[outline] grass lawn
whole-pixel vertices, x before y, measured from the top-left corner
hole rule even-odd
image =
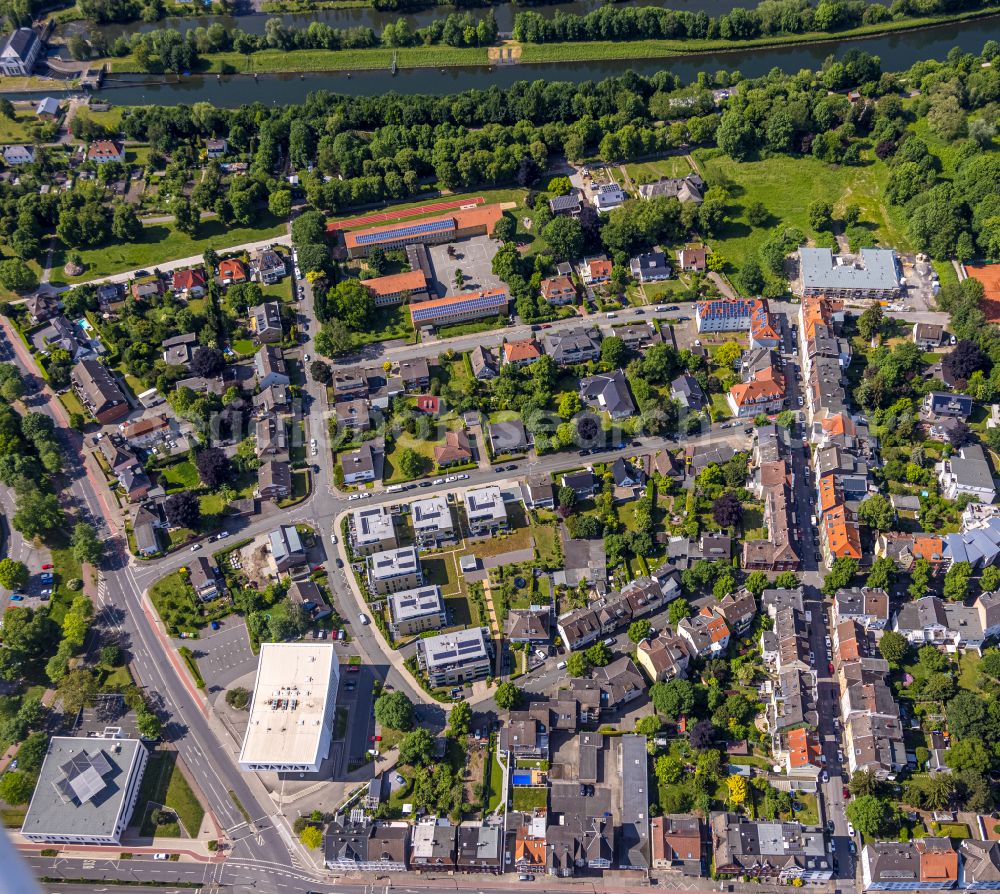
[[[403,431],[396,437],[391,450],[385,454],[385,480],[389,483],[393,483],[412,480],[402,473],[398,466],[398,460],[404,449],[412,449],[425,459],[424,475],[434,468],[434,456],[433,449],[436,443],[443,443],[443,441],[433,442],[411,435],[407,432]]]
[[[376,70],[389,68],[395,55],[392,49],[372,48],[366,49],[325,50],[267,50],[255,53],[249,57],[234,51],[214,54],[205,57],[201,70],[211,73],[228,72],[288,72]],[[401,69],[411,68],[453,66],[486,66],[488,62],[488,48],[456,48],[443,45],[407,47],[398,49],[397,62]],[[120,59],[112,58],[101,60],[117,73],[134,73],[141,70],[132,56]],[[252,81],[246,80],[246,90],[253,91]]]
[[[518,786],[512,788],[513,794],[513,809],[518,810],[529,811],[538,808],[545,808],[547,804],[548,787],[532,787]]]
[[[150,598],[161,619],[166,626],[169,634],[174,635],[179,632],[194,632],[204,625],[195,595],[185,575],[178,571],[163,578],[150,588]]]
[[[556,524],[536,524],[532,523],[531,530],[534,541],[537,556],[542,565],[558,564],[561,556],[561,548]]]
[[[854,167],[828,165],[812,157],[793,158],[785,156],[752,161],[737,162],[717,149],[695,150],[694,156],[703,170],[708,184],[725,184],[732,195],[731,220],[717,237],[711,240],[712,249],[739,268],[759,247],[775,227],[798,226],[809,238],[816,235],[809,225],[807,209],[812,201],[821,200],[832,203],[836,218],[849,203],[858,205],[862,210],[861,221],[874,226],[873,235],[878,241],[904,251],[911,248],[901,216],[887,207],[880,198],[889,173],[886,165],[876,159],[866,166]],[[753,201],[760,201],[772,216],[766,227],[754,228],[745,222],[742,209]]]
[[[73,391],[68,391],[59,395],[59,399],[70,414],[77,413],[87,418],[88,413]]]
[[[81,565],[73,556],[69,547],[68,532],[61,532],[50,538],[49,542],[54,570],[55,585],[53,589],[50,606],[50,616],[56,623],[61,624],[66,612],[79,591],[74,592],[67,587],[67,583],[74,578],[82,579]]]
[[[727,395],[720,393],[713,393],[710,395],[711,401],[711,413],[713,420],[729,419],[732,415],[732,411],[727,399]]]
[[[963,823],[942,823],[937,825],[939,836],[955,839],[967,839],[972,837],[970,830],[968,825]]]
[[[27,806],[22,807],[7,807],[0,809],[0,823],[4,828],[13,829],[19,829],[22,825],[27,812]]]
[[[114,107],[106,111],[92,111],[86,106],[79,106],[76,114],[78,118],[89,120],[102,125],[113,135],[118,133],[120,130],[124,107]]]
[[[221,495],[217,493],[206,493],[199,496],[201,511],[203,516],[213,516],[221,514],[225,505]]]
[[[31,112],[17,112],[13,119],[0,116],[0,141],[7,143],[25,143],[34,141],[31,132],[33,126],[41,124],[40,120]]]
[[[461,583],[456,570],[454,552],[431,557],[422,560],[425,583],[429,585],[437,585],[441,587],[442,593],[446,598],[461,593]]]
[[[495,750],[491,749],[491,754],[489,780],[489,796],[488,811],[492,812],[501,802],[503,791],[503,769],[497,761]]]
[[[193,489],[200,486],[200,479],[197,469],[189,459],[163,468],[161,475],[163,481],[168,487],[172,486],[176,488],[187,489]]]
[[[491,331],[502,328],[507,324],[507,317],[492,317],[487,319],[476,320],[439,327],[436,333],[440,339]]]
[[[793,794],[793,800],[802,804],[803,809],[794,813],[790,818],[806,826],[815,826],[819,824],[819,819],[816,795],[811,793],[798,792]]]
[[[177,755],[172,752],[158,752],[150,756],[142,782],[135,816],[143,818],[139,834],[146,836],[159,836],[174,837],[186,833],[186,837],[194,837],[198,834],[205,812],[184,776],[176,765]],[[180,823],[171,823],[157,827],[152,822],[152,811],[158,805],[164,805],[175,813]]]
[[[674,155],[650,161],[624,165],[630,178],[638,185],[655,182],[663,178],[676,178],[683,177],[692,172],[689,162],[682,155]]]
[[[981,689],[978,684],[979,676],[978,670],[979,658],[975,653],[970,650],[963,653],[959,660],[959,673],[957,679],[958,684],[960,688],[965,689],[978,695],[981,694]]]
[[[292,476],[292,480],[293,490],[291,500],[300,500],[307,496],[309,489],[309,475],[308,471],[303,469],[293,471]]]
[[[84,271],[79,277],[66,277],[62,269],[65,264],[65,250],[61,248],[54,253],[53,264],[52,285],[78,282],[138,268],[152,269],[163,262],[201,255],[209,248],[218,250],[279,235],[285,231],[285,223],[265,213],[258,227],[230,227],[218,219],[205,220],[200,224],[197,236],[193,238],[176,230],[172,224],[155,224],[144,226],[139,240],[124,244],[113,244],[80,251],[84,264]]]
[[[671,301],[679,300],[680,293],[686,291],[687,287],[683,281],[676,278],[654,283],[645,284],[643,287],[647,300],[651,303],[656,303],[662,300]]]

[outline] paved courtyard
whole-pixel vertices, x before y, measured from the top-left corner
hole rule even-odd
[[[461,270],[464,275],[464,287],[466,291],[475,291],[499,287],[503,285],[502,281],[492,273],[492,260],[499,246],[498,242],[486,236],[477,236],[451,244],[455,252],[455,256],[449,256],[447,245],[430,246],[429,249],[434,275],[436,294],[442,296],[459,293],[460,289],[455,286],[456,271]]]

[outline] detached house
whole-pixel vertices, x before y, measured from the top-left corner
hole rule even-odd
[[[254,354],[254,368],[259,388],[266,389],[273,385],[281,385],[286,386],[290,384],[290,380],[281,348],[266,343]]]
[[[88,411],[102,424],[112,423],[127,415],[130,409],[124,394],[111,372],[96,360],[84,358],[72,368],[70,379],[74,391]]]
[[[250,331],[259,343],[268,343],[280,341],[283,335],[279,301],[267,301],[250,310],[248,323]]]
[[[688,644],[695,658],[706,654],[716,657],[725,653],[728,647],[730,638],[730,630],[723,616],[707,607],[692,617],[683,619],[678,625],[678,633]]]
[[[113,141],[107,140],[99,140],[90,144],[87,151],[87,160],[99,164],[111,162],[125,163],[125,153],[123,147]]]
[[[605,411],[614,419],[620,419],[635,415],[636,408],[628,389],[623,372],[619,369],[609,373],[603,373],[581,379],[579,385],[581,401],[598,411]]]
[[[541,293],[544,300],[550,304],[557,305],[571,304],[576,301],[576,289],[570,277],[562,275],[543,279],[540,285]]]
[[[993,503],[996,497],[996,491],[990,467],[982,447],[976,443],[959,449],[958,456],[944,460],[935,466],[943,496],[950,500],[956,500],[960,494],[968,494],[979,499],[983,503]]]
[[[272,249],[262,249],[254,256],[254,265],[262,283],[271,284],[278,282],[286,273],[285,262],[279,254]]]
[[[174,271],[172,278],[172,288],[175,296],[189,298],[199,298],[205,295],[206,283],[204,271],[200,268],[187,268],[189,269]]]
[[[34,163],[35,159],[35,151],[33,147],[20,144],[3,147],[3,153],[4,161],[9,165],[13,166]]]

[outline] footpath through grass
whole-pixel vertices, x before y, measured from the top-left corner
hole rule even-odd
[[[209,248],[220,250],[284,234],[286,224],[266,213],[261,215],[260,225],[251,227],[230,227],[216,218],[201,221],[195,239],[179,231],[171,223],[144,225],[139,241],[109,245],[78,251],[84,263],[84,272],[78,277],[67,277],[63,271],[66,260],[66,251],[61,247],[53,255],[52,285],[71,284],[136,269],[153,269],[163,263],[189,257],[201,256]]]

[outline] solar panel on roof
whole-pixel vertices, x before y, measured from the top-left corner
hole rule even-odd
[[[362,234],[356,237],[357,243],[362,245],[380,241],[384,241],[445,231],[454,228],[454,221],[449,219],[434,221],[427,221],[413,224],[389,231]]]

